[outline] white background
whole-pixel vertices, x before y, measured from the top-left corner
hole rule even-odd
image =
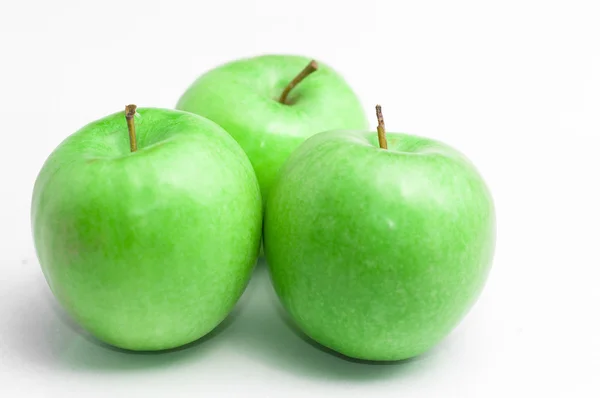
[[[458,1],[432,2],[303,0],[299,1],[100,1],[0,1],[0,234],[0,396],[87,396],[310,397],[528,397],[539,396],[600,397],[600,254],[599,207],[600,163],[598,154],[600,127],[600,14],[593,1]],[[302,340],[281,320],[264,266],[259,267],[252,283],[229,321],[213,337],[183,350],[156,355],[127,353],[105,348],[76,330],[51,296],[36,259],[30,233],[29,210],[32,185],[44,159],[62,139],[87,123],[133,102],[141,106],[173,107],[182,91],[203,71],[235,58],[275,52],[304,54],[331,64],[349,80],[367,107],[382,103],[388,130],[415,133],[445,141],[467,154],[483,173],[495,196],[498,221],[497,253],[488,284],[476,306],[454,332],[432,352],[414,360],[391,366],[353,363],[324,352]]]

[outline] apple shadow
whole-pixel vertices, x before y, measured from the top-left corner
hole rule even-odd
[[[160,351],[130,351],[114,347],[98,340],[80,328],[60,306],[52,294],[42,276],[20,288],[28,293],[20,300],[15,302],[13,310],[15,315],[12,320],[6,337],[8,341],[20,354],[25,360],[46,367],[54,368],[58,366],[75,371],[133,371],[167,367],[200,360],[210,351],[217,349],[219,339],[214,339],[230,326],[238,315],[239,306],[214,330],[198,340],[178,348]]]
[[[321,345],[311,339],[297,328],[283,309],[271,284],[267,266],[264,259],[260,259],[254,273],[252,282],[248,287],[244,295],[244,308],[235,321],[223,335],[223,339],[234,345],[240,354],[249,356],[252,360],[261,362],[271,367],[312,378],[337,379],[352,381],[366,381],[394,377],[402,377],[418,372],[435,359],[435,349],[424,355],[404,361],[376,362],[359,360],[347,357]]]

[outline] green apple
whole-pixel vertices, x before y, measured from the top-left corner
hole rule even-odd
[[[495,215],[492,197],[482,177],[466,157],[446,144],[427,138],[398,133],[385,135],[381,124],[381,134],[359,131],[335,131],[320,133],[309,139],[292,154],[272,188],[266,207],[264,226],[264,249],[273,284],[284,306],[300,329],[319,343],[349,357],[367,360],[401,360],[424,353],[443,339],[460,321],[477,299],[485,283],[491,265],[495,244]]]
[[[265,55],[233,61],[209,71],[197,79],[180,98],[176,107],[209,118],[220,125],[233,136],[246,152],[256,172],[264,201],[272,183],[284,161],[306,138],[321,131],[336,129],[366,129],[368,125],[364,110],[358,98],[342,76],[327,65],[313,61],[306,57],[287,55]]]
[[[130,105],[126,119],[121,111],[87,125],[61,143],[48,158],[38,176],[34,188],[31,213],[34,242],[41,267],[52,292],[67,311],[78,323],[102,341],[118,347],[134,350],[159,350],[177,347],[195,340],[211,331],[226,317],[244,290],[258,256],[262,219],[262,203],[258,184],[249,160],[235,140],[214,122],[190,113],[172,110],[149,108],[137,109]]]

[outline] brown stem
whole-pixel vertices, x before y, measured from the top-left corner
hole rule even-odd
[[[132,104],[125,107],[125,115],[127,123],[129,133],[130,147],[131,152],[135,152],[137,149],[137,145],[135,129],[134,117],[136,112],[137,106]]]
[[[285,104],[288,96],[291,90],[298,84],[308,76],[312,73],[318,69],[318,65],[315,60],[311,60],[309,64],[288,84],[280,96],[279,101],[281,104]]]
[[[377,128],[378,138],[380,148],[385,149],[387,149],[387,142],[385,132],[385,126],[383,117],[381,107],[380,105],[376,105],[376,113],[378,124]]]

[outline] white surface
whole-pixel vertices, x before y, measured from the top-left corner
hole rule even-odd
[[[102,1],[93,6],[87,1],[1,1],[0,6],[0,167],[1,177],[0,234],[0,396],[89,396],[316,397],[526,397],[541,396],[600,397],[600,296],[599,213],[600,55],[597,1],[453,1],[449,2],[347,1]],[[266,52],[301,53],[321,59],[341,71],[356,89],[367,107],[382,103],[388,128],[442,139],[466,153],[478,166],[494,192],[498,218],[498,242],[494,268],[482,297],[464,321],[438,348],[422,358],[395,365],[370,365],[348,362],[317,349],[294,334],[280,319],[264,268],[260,268],[227,327],[211,339],[183,350],[159,355],[129,354],[108,349],[77,333],[49,293],[35,257],[29,223],[30,196],[35,176],[46,157],[63,138],[92,120],[122,109],[126,103],[171,108],[185,88],[204,70],[231,59]]]

